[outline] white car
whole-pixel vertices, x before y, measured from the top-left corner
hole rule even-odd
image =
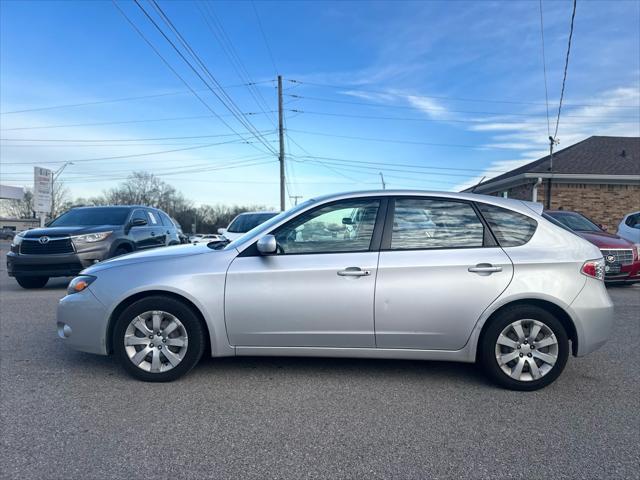
[[[618,227],[617,235],[624,238],[629,241],[637,244],[640,243],[640,211],[638,212],[630,213],[625,216],[620,223]]]
[[[215,234],[199,234],[192,237],[191,238],[191,244],[206,243],[220,241],[224,241],[225,239],[221,235]]]
[[[305,202],[269,220],[231,243],[221,242],[151,250],[126,255],[90,266],[69,284],[68,295],[59,302],[57,319],[58,335],[73,349],[105,355],[113,353],[131,375],[146,381],[170,381],[188,372],[204,356],[317,356],[478,362],[499,385],[516,390],[535,390],[553,382],[563,370],[571,353],[580,358],[605,344],[613,324],[613,306],[603,282],[605,266],[600,249],[542,215],[542,205],[496,197],[457,193],[385,190],[331,195]],[[584,380],[579,374],[597,366],[598,359],[571,368],[578,383]]]
[[[218,233],[222,235],[228,240],[233,241],[264,222],[277,215],[280,212],[270,212],[260,211],[258,212],[245,212],[238,215],[232,220],[226,229],[222,228],[218,230]]]

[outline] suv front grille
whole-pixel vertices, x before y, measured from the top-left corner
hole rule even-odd
[[[41,244],[38,238],[33,239],[29,238],[24,238],[20,245],[20,254],[35,254],[39,255],[56,254],[62,254],[73,253],[74,251],[73,245],[69,237],[58,238],[52,237],[47,243]]]
[[[619,273],[622,266],[631,265],[633,262],[633,253],[632,249],[601,249],[601,251],[605,261],[605,269],[607,274],[612,274]]]

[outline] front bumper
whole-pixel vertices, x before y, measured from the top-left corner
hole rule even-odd
[[[7,270],[9,276],[42,276],[55,277],[74,276],[84,269],[95,263],[109,257],[109,245],[97,245],[78,252],[59,254],[45,254],[39,255],[23,254],[12,251],[7,253]]]
[[[72,349],[95,354],[107,355],[107,339],[108,313],[107,309],[95,296],[88,287],[81,292],[65,296],[59,302],[57,309],[57,325],[58,335]]]
[[[609,339],[614,319],[614,306],[602,281],[588,278],[583,288],[571,305],[578,341],[578,348],[574,353],[578,356],[584,356],[600,348]]]
[[[605,275],[605,282],[608,284],[629,284],[640,283],[640,261],[637,261],[630,265],[625,265],[621,267],[619,273],[613,273]]]

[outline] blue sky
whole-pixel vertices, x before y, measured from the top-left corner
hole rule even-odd
[[[320,193],[380,187],[379,171],[384,173],[388,188],[456,190],[546,154],[547,128],[538,1],[352,2],[160,2],[160,6],[265,141],[275,148],[276,71],[284,76],[288,193],[308,198]],[[33,165],[56,169],[66,161],[74,161],[60,177],[74,196],[90,196],[114,185],[134,169],[154,172],[198,203],[256,203],[271,206],[278,205],[278,165],[273,155],[234,118],[178,56],[134,3],[119,0],[120,7],[209,106],[203,105],[163,63],[109,1],[55,2],[1,1],[0,10],[1,177],[4,184],[31,186]],[[558,133],[561,149],[592,135],[640,136],[640,1],[578,1],[563,111]],[[572,3],[546,0],[543,4],[548,89],[553,127],[561,85]],[[239,75],[218,39],[227,39],[237,56]],[[150,15],[161,22],[151,3],[141,2]],[[102,101],[95,105],[42,109],[49,107]],[[245,85],[247,78],[257,83],[251,89]],[[212,115],[212,108],[229,126]]]

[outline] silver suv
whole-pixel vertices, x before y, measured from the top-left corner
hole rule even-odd
[[[373,191],[327,196],[305,202],[271,219],[232,242],[163,249],[129,255],[91,266],[69,284],[68,295],[60,301],[57,322],[59,335],[71,348],[103,355],[114,354],[129,373],[142,380],[165,381],[176,379],[194,367],[205,351],[211,356],[313,356],[391,358],[479,362],[492,380],[510,389],[533,390],[552,383],[564,369],[569,353],[579,357],[596,350],[607,341],[612,323],[612,304],[603,283],[604,264],[597,247],[542,217],[541,205],[480,195],[410,191]]]

